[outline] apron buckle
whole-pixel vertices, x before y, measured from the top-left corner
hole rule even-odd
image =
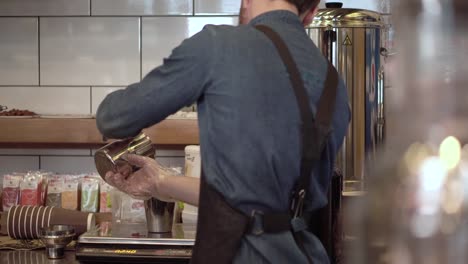
[[[262,234],[264,233],[263,220],[264,213],[262,211],[253,209],[251,213],[251,224],[250,222],[251,228],[251,233],[257,236]]]
[[[296,218],[302,216],[303,214],[304,201],[306,193],[305,189],[301,189],[298,193],[293,196],[291,207],[291,210],[293,214],[293,218]]]

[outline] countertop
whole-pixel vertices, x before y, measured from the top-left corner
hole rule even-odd
[[[46,253],[44,249],[39,250],[26,251],[4,250],[0,250],[0,263],[5,264],[59,264],[80,263],[75,260],[75,251],[66,251],[64,259],[60,259],[54,260],[48,259]]]

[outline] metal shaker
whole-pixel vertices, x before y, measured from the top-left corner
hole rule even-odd
[[[143,133],[140,133],[139,135],[132,139],[114,141],[98,150],[95,155],[95,163],[98,172],[103,179],[108,171],[117,171],[118,167],[128,164],[122,157],[125,154],[135,154],[154,158],[155,150],[151,141],[150,138]],[[146,215],[148,232],[153,233],[160,233],[171,232],[175,203],[161,201],[155,198],[145,201],[145,211]]]
[[[155,198],[151,198],[145,202],[145,211],[146,215],[147,225],[148,232],[153,233],[164,233],[172,231],[173,217],[174,212],[175,204],[174,202],[167,202],[161,201]]]
[[[118,167],[128,163],[122,157],[123,155],[128,154],[135,154],[154,158],[155,150],[151,141],[149,137],[142,132],[137,136],[135,138],[115,141],[101,148],[96,152],[94,157],[96,168],[100,176],[104,179],[105,175],[108,171],[117,171]]]

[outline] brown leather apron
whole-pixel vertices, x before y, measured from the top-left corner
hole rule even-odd
[[[286,45],[279,35],[270,28],[264,25],[259,25],[255,27],[265,34],[274,44],[288,71],[294,92],[300,111],[302,123],[302,145],[301,174],[292,191],[290,203],[291,207],[288,212],[265,212],[255,211],[249,216],[229,205],[221,194],[207,182],[202,169],[199,206],[199,211],[196,240],[191,261],[192,264],[227,264],[232,262],[239,248],[243,236],[247,233],[258,234],[291,231],[298,246],[312,264],[312,259],[306,252],[302,238],[302,233],[307,227],[303,213],[303,206],[310,183],[310,177],[320,158],[330,133],[331,123],[335,105],[338,82],[338,75],[334,67],[329,63],[325,87],[318,104],[316,117],[314,117],[309,104],[309,98],[299,71]],[[258,224],[252,225],[253,222],[262,223],[259,229]]]

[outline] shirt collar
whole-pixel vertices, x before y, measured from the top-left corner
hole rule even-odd
[[[290,11],[284,10],[273,10],[275,11],[270,11],[259,15],[250,21],[249,25],[253,26],[270,22],[279,21],[285,23],[296,25],[303,27],[302,23],[299,18],[296,14]]]

